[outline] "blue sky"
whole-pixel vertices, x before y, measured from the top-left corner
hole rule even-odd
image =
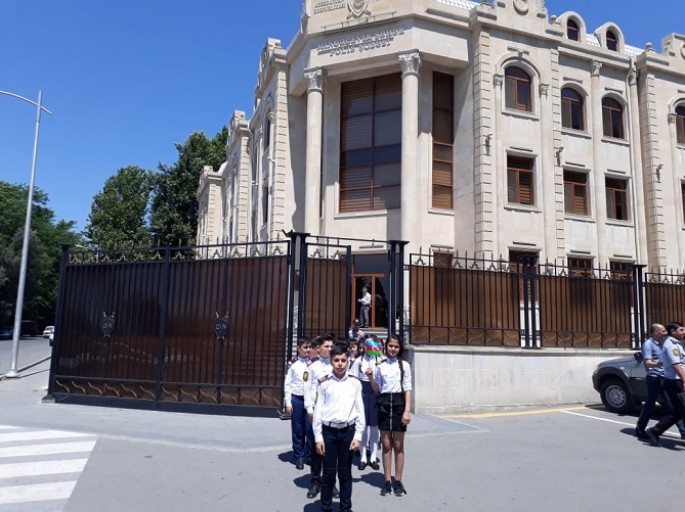
[[[122,167],[136,165],[155,170],[159,163],[172,164],[176,159],[175,142],[183,142],[193,131],[203,131],[211,137],[227,124],[234,110],[244,110],[250,117],[260,51],[268,37],[279,38],[287,46],[299,26],[301,0],[0,0],[0,89],[37,100],[38,91],[42,89],[44,105],[54,113],[42,116],[36,182],[49,196],[49,205],[60,219],[76,221],[79,230],[85,227],[93,195],[100,191],[106,179]],[[548,12],[558,15],[573,9],[584,18],[589,32],[608,21],[617,23],[629,44],[643,48],[648,40],[660,51],[662,38],[671,32],[685,33],[685,12],[678,3],[613,0],[597,1],[547,0]],[[0,179],[14,183],[28,183],[35,125],[35,106],[0,94]]]

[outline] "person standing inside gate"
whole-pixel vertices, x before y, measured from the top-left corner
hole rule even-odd
[[[313,429],[313,419],[318,390],[318,384],[321,379],[329,375],[332,370],[330,363],[330,354],[333,347],[333,335],[324,335],[318,337],[313,341],[319,358],[309,366],[309,371],[308,380],[304,388],[304,404],[307,414],[308,428]],[[319,494],[321,487],[322,457],[314,451],[311,457],[310,484],[307,494],[308,498],[313,499]]]
[[[340,484],[340,512],[350,512],[352,508],[351,498],[352,494],[352,475],[351,470],[353,454],[359,448],[364,425],[364,411],[361,393],[361,385],[358,379],[348,374],[348,363],[347,346],[339,343],[331,351],[332,372],[319,380],[319,391],[314,412],[313,428],[315,437],[317,454],[323,458],[323,474],[321,494],[321,511],[326,512],[332,511],[332,502],[336,473]]]
[[[292,446],[297,470],[304,470],[305,460],[311,458],[310,446],[306,443],[307,421],[307,414],[304,404],[304,387],[308,380],[309,374],[308,368],[311,362],[309,358],[310,342],[308,338],[304,337],[297,340],[298,358],[290,366],[286,375],[284,385],[284,399],[286,412],[291,418],[291,426]]]
[[[385,497],[393,492],[397,496],[403,496],[407,493],[402,481],[405,460],[404,447],[404,436],[411,419],[412,387],[411,367],[403,358],[404,347],[400,336],[390,335],[387,340],[385,347],[386,358],[374,368],[368,368],[366,372],[374,389],[378,395],[377,402],[379,427],[381,434],[383,467],[385,482],[380,494]],[[393,453],[394,453],[395,475],[393,483],[392,472]]]
[[[677,422],[685,418],[685,395],[684,391],[685,373],[685,352],[679,340],[685,339],[685,327],[677,321],[666,326],[667,331],[673,335],[667,337],[663,344],[662,357],[665,378],[664,385],[664,390],[671,403],[671,411],[655,425],[644,430],[653,445],[660,445],[660,436]]]
[[[370,319],[369,312],[370,314],[371,295],[366,287],[363,287],[361,291],[362,297],[357,301],[361,304],[360,309],[360,322],[362,328],[369,328]]]

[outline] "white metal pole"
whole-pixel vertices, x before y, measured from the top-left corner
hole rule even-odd
[[[28,255],[32,209],[32,199],[35,177],[36,164],[40,124],[42,109],[42,91],[39,91],[38,97],[33,150],[32,162],[28,194],[26,216],[24,230],[21,261],[16,303],[14,326],[13,334],[11,363],[10,368],[5,375],[6,378],[18,378],[19,374],[17,369],[18,363],[19,340],[21,335],[21,328]],[[9,94],[16,97],[17,95]]]

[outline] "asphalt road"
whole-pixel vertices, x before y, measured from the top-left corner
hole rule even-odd
[[[40,337],[22,337],[19,342],[18,359],[17,368],[22,368],[35,362],[50,356],[51,350],[48,339]],[[12,340],[0,340],[0,375],[4,375],[10,367],[11,363],[12,347]]]
[[[0,511],[40,512],[62,510],[69,512],[229,511],[234,512],[319,511],[319,502],[305,498],[308,476],[294,467],[289,452],[289,423],[276,419],[208,416],[43,403],[48,369],[47,362],[25,371],[20,379],[0,380]],[[684,442],[674,436],[664,440],[664,448],[653,447],[631,436],[636,417],[612,415],[595,406],[442,417],[416,415],[407,436],[407,462],[404,481],[409,494],[402,498],[378,496],[383,474],[369,470],[354,470],[353,504],[356,512],[485,511],[526,512],[551,509],[556,512],[639,511],[682,501]],[[15,467],[27,473],[16,477]],[[45,474],[52,465],[58,468],[53,473]]]

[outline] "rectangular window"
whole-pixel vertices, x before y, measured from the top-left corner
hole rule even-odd
[[[605,181],[607,208],[607,215],[609,219],[622,220],[629,220],[628,209],[627,180],[623,179],[610,178],[606,178]]]
[[[401,78],[399,74],[355,81],[342,84],[341,111],[340,156],[340,212],[351,212],[400,208],[401,164],[401,142],[402,130],[401,107],[402,103],[401,86]]]
[[[269,188],[267,183],[265,179],[262,185],[262,225],[266,225],[268,221],[269,209]]]
[[[432,175],[432,205],[434,208],[453,209],[453,165],[454,161],[453,152],[454,128],[454,76],[442,73],[433,73],[433,117],[432,124],[433,146]]]
[[[569,276],[574,277],[592,277],[592,267],[593,259],[589,258],[567,257],[567,261]]]
[[[584,173],[564,171],[564,190],[565,212],[569,214],[582,215],[589,215],[588,200],[588,188],[587,183],[588,175]]]
[[[530,158],[507,156],[507,172],[508,202],[529,205],[533,205],[535,200],[534,193],[534,176],[533,172],[534,166],[534,160]]]
[[[631,279],[633,270],[633,264],[628,262],[616,261],[610,261],[610,270],[612,279]]]

